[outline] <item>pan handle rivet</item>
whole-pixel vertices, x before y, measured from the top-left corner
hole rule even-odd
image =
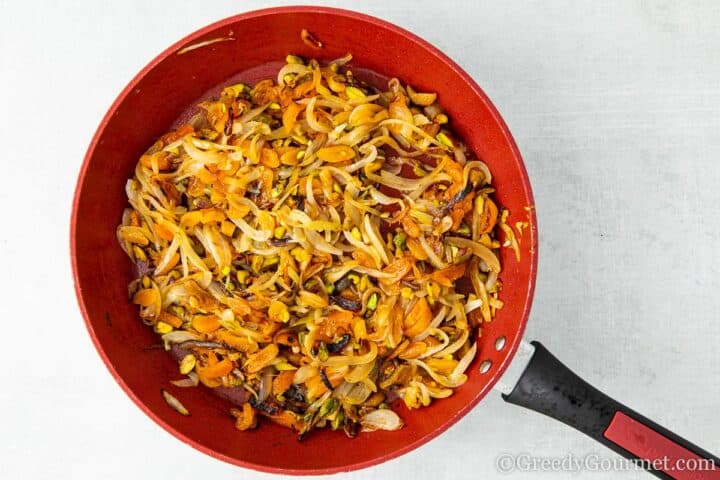
[[[484,360],[480,365],[479,370],[481,374],[485,374],[489,371],[492,366],[492,362],[489,360]]]
[[[496,339],[495,344],[495,349],[498,351],[502,351],[506,344],[506,338],[505,336],[501,336]]]

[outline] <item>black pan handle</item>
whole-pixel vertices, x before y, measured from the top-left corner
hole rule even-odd
[[[505,401],[539,412],[564,423],[582,432],[621,455],[640,463],[643,467],[661,479],[676,480],[720,480],[720,459],[639,414],[601,392],[576,375],[547,350],[540,342],[532,342],[535,351],[520,379],[510,394],[502,396]]]

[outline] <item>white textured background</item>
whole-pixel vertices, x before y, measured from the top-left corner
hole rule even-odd
[[[719,363],[720,320],[720,10],[717,2],[632,1],[614,2],[537,1],[513,2],[374,0],[361,2],[326,2],[383,17],[416,33],[438,46],[471,73],[502,113],[522,150],[535,190],[541,242],[538,286],[528,337],[540,339],[563,360],[597,386],[716,454],[720,451],[720,378]],[[114,383],[92,346],[75,303],[68,257],[68,227],[72,192],[83,155],[99,120],[122,87],[158,52],[188,33],[208,23],[242,11],[279,4],[270,1],[34,2],[0,0],[0,123],[2,175],[0,182],[0,322],[3,331],[0,397],[0,468],[3,478],[125,479],[130,478],[222,479],[271,478],[214,461],[179,442],[147,419]],[[556,457],[594,453],[613,459],[612,453],[558,423],[505,403],[493,393],[465,419],[435,441],[388,464],[336,478],[496,479],[495,458],[501,453]],[[508,478],[647,478],[644,473],[515,473]]]

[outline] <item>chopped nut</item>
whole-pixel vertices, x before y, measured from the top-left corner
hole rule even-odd
[[[246,270],[240,270],[236,272],[236,278],[239,284],[245,284],[247,280],[247,278],[249,274]]]
[[[369,284],[369,278],[367,274],[364,274],[360,279],[360,280],[358,284],[358,290],[362,292],[364,291],[368,288]]]
[[[311,256],[304,248],[300,247],[296,247],[291,250],[291,254],[295,260],[301,263],[311,260]]]
[[[295,75],[293,74],[285,74],[283,77],[283,82],[287,85],[293,85],[295,79]]]
[[[367,304],[367,308],[370,310],[375,310],[376,306],[377,308],[378,297],[377,293],[373,293],[370,297]]]
[[[323,403],[318,413],[318,415],[322,418],[326,417],[331,414],[335,412],[340,406],[340,402],[336,398],[330,397]]]
[[[414,294],[413,290],[411,288],[407,287],[403,287],[401,290],[401,296],[406,299],[410,299],[413,298]]]
[[[393,243],[398,250],[402,250],[405,248],[406,244],[407,235],[403,232],[398,232],[393,238]]]
[[[190,373],[195,367],[196,363],[196,359],[194,355],[188,354],[181,360],[179,368],[181,374],[186,375]]]
[[[273,299],[268,309],[268,315],[271,320],[277,322],[287,323],[290,319],[290,315],[287,306],[282,302]]]
[[[155,332],[160,334],[164,334],[169,333],[173,331],[173,327],[165,322],[160,321],[155,325],[154,330]]]
[[[323,341],[322,343],[321,341],[317,356],[320,361],[326,361],[329,357],[329,353],[326,345]]]
[[[345,88],[345,93],[347,94],[348,98],[355,99],[359,99],[366,98],[366,96],[364,92],[358,88],[353,86],[349,86]]]
[[[289,54],[286,57],[286,63],[291,64],[296,64],[303,65],[305,64],[304,60],[300,57],[295,55]]]
[[[436,140],[443,145],[449,148],[454,148],[454,145],[452,141],[447,135],[446,133],[442,132],[441,132],[436,136]]]
[[[276,364],[275,363],[275,368],[279,371],[286,371],[297,370],[298,367],[295,366],[287,362],[280,362]]]
[[[136,259],[136,260],[147,261],[147,257],[142,249],[137,246],[133,246],[133,253]]]

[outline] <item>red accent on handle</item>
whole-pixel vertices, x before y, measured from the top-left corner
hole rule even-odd
[[[653,462],[651,465],[676,480],[720,480],[720,465],[714,465],[691,451],[676,443],[636,420],[621,412],[616,412],[610,424],[604,433],[606,438],[641,459]]]

